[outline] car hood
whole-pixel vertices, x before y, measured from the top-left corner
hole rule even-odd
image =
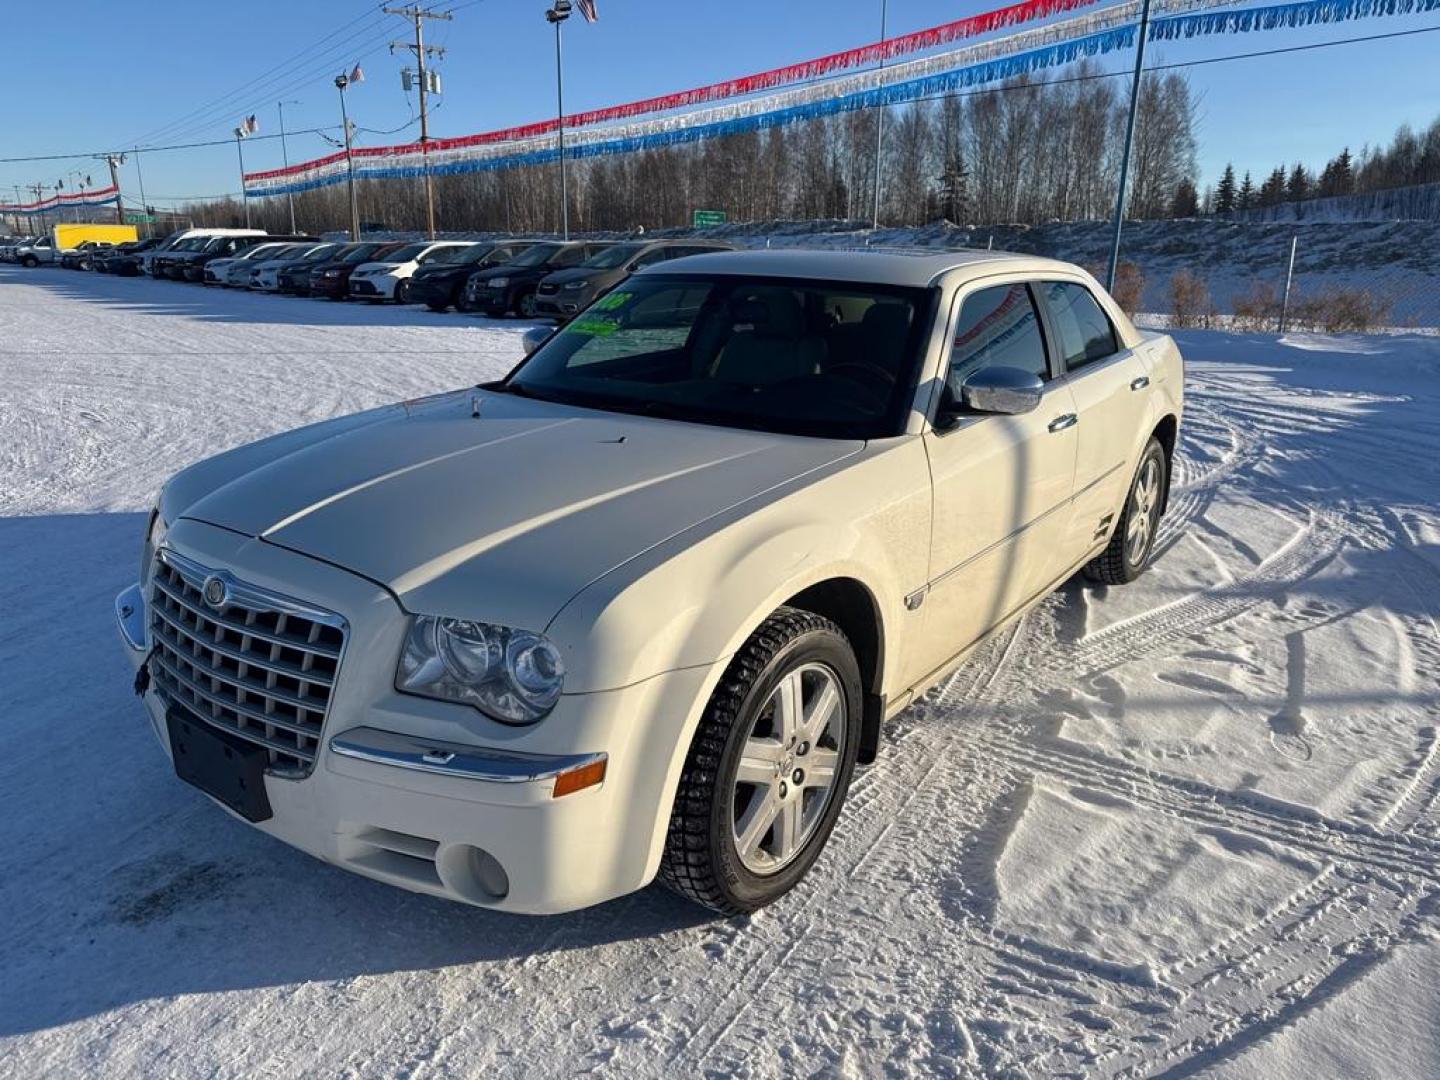
[[[544,284],[560,287],[572,281],[583,280],[591,282],[598,286],[604,286],[624,276],[623,270],[617,269],[599,269],[585,270],[581,266],[553,272],[542,279]]]
[[[498,277],[503,277],[513,280],[533,277],[537,278],[546,276],[550,271],[542,267],[531,268],[527,267],[501,267],[479,271],[471,276],[470,280],[483,282]]]
[[[413,265],[413,263],[406,263],[387,261],[369,262],[359,264],[351,274],[363,271],[368,275],[374,273],[391,273],[405,266]]]
[[[261,539],[351,570],[389,588],[408,610],[542,629],[571,597],[605,573],[710,516],[861,450],[864,443],[794,437],[600,412],[476,389],[393,406],[283,434],[194,465],[167,484],[163,510],[167,521],[187,517]]]

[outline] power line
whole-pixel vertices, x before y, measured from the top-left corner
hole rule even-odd
[[[1440,31],[1438,25],[1371,35],[1359,36],[1309,44],[1231,54],[1188,61],[1149,65],[1145,66],[1145,71],[1161,71],[1204,66],[1226,62],[1323,49],[1343,45],[1408,37]],[[0,157],[0,164],[13,164],[84,159],[117,151],[112,146],[70,153]],[[934,94],[914,99],[926,101],[1031,89],[1032,85],[1000,86]],[[141,147],[145,154],[218,146],[230,146],[233,138],[211,140]],[[1099,72],[1048,79],[1048,85],[1059,85],[1120,77],[1130,74],[1129,70],[1110,72]],[[340,130],[338,125],[291,130],[286,135],[315,134],[325,138],[329,132]],[[278,133],[271,135],[259,134],[251,138],[259,140],[280,138]],[[400,130],[415,123],[417,117],[407,122]],[[471,0],[470,6],[483,0]],[[364,129],[375,134],[387,133]]]
[[[252,110],[260,102],[288,94],[318,78],[336,64],[344,62],[363,50],[373,51],[380,39],[377,35],[388,22],[378,10],[353,19],[323,41],[305,49],[237,88],[146,134],[138,143],[145,149],[144,142],[164,137],[179,138],[219,122],[234,112]],[[366,24],[346,35],[337,37],[345,30],[364,20]]]

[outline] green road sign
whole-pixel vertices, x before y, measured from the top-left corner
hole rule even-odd
[[[713,210],[693,210],[693,227],[698,228],[712,227],[725,224],[728,220],[725,211]]]
[[[144,214],[137,212],[125,212],[125,222],[128,224],[154,224],[157,218],[152,214]]]

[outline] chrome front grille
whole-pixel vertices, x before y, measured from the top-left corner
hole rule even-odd
[[[337,615],[239,581],[227,572],[211,570],[164,549],[156,557],[150,589],[151,675],[166,703],[181,706],[203,722],[267,749],[273,773],[295,777],[307,776],[314,765],[345,641],[346,623]]]

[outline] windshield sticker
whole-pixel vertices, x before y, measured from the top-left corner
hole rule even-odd
[[[589,317],[573,322],[567,326],[565,332],[598,337],[612,336],[620,327],[620,323],[613,319]]]
[[[593,306],[592,310],[603,311],[613,311],[622,307],[632,298],[633,294],[626,292],[615,292],[604,297]]]

